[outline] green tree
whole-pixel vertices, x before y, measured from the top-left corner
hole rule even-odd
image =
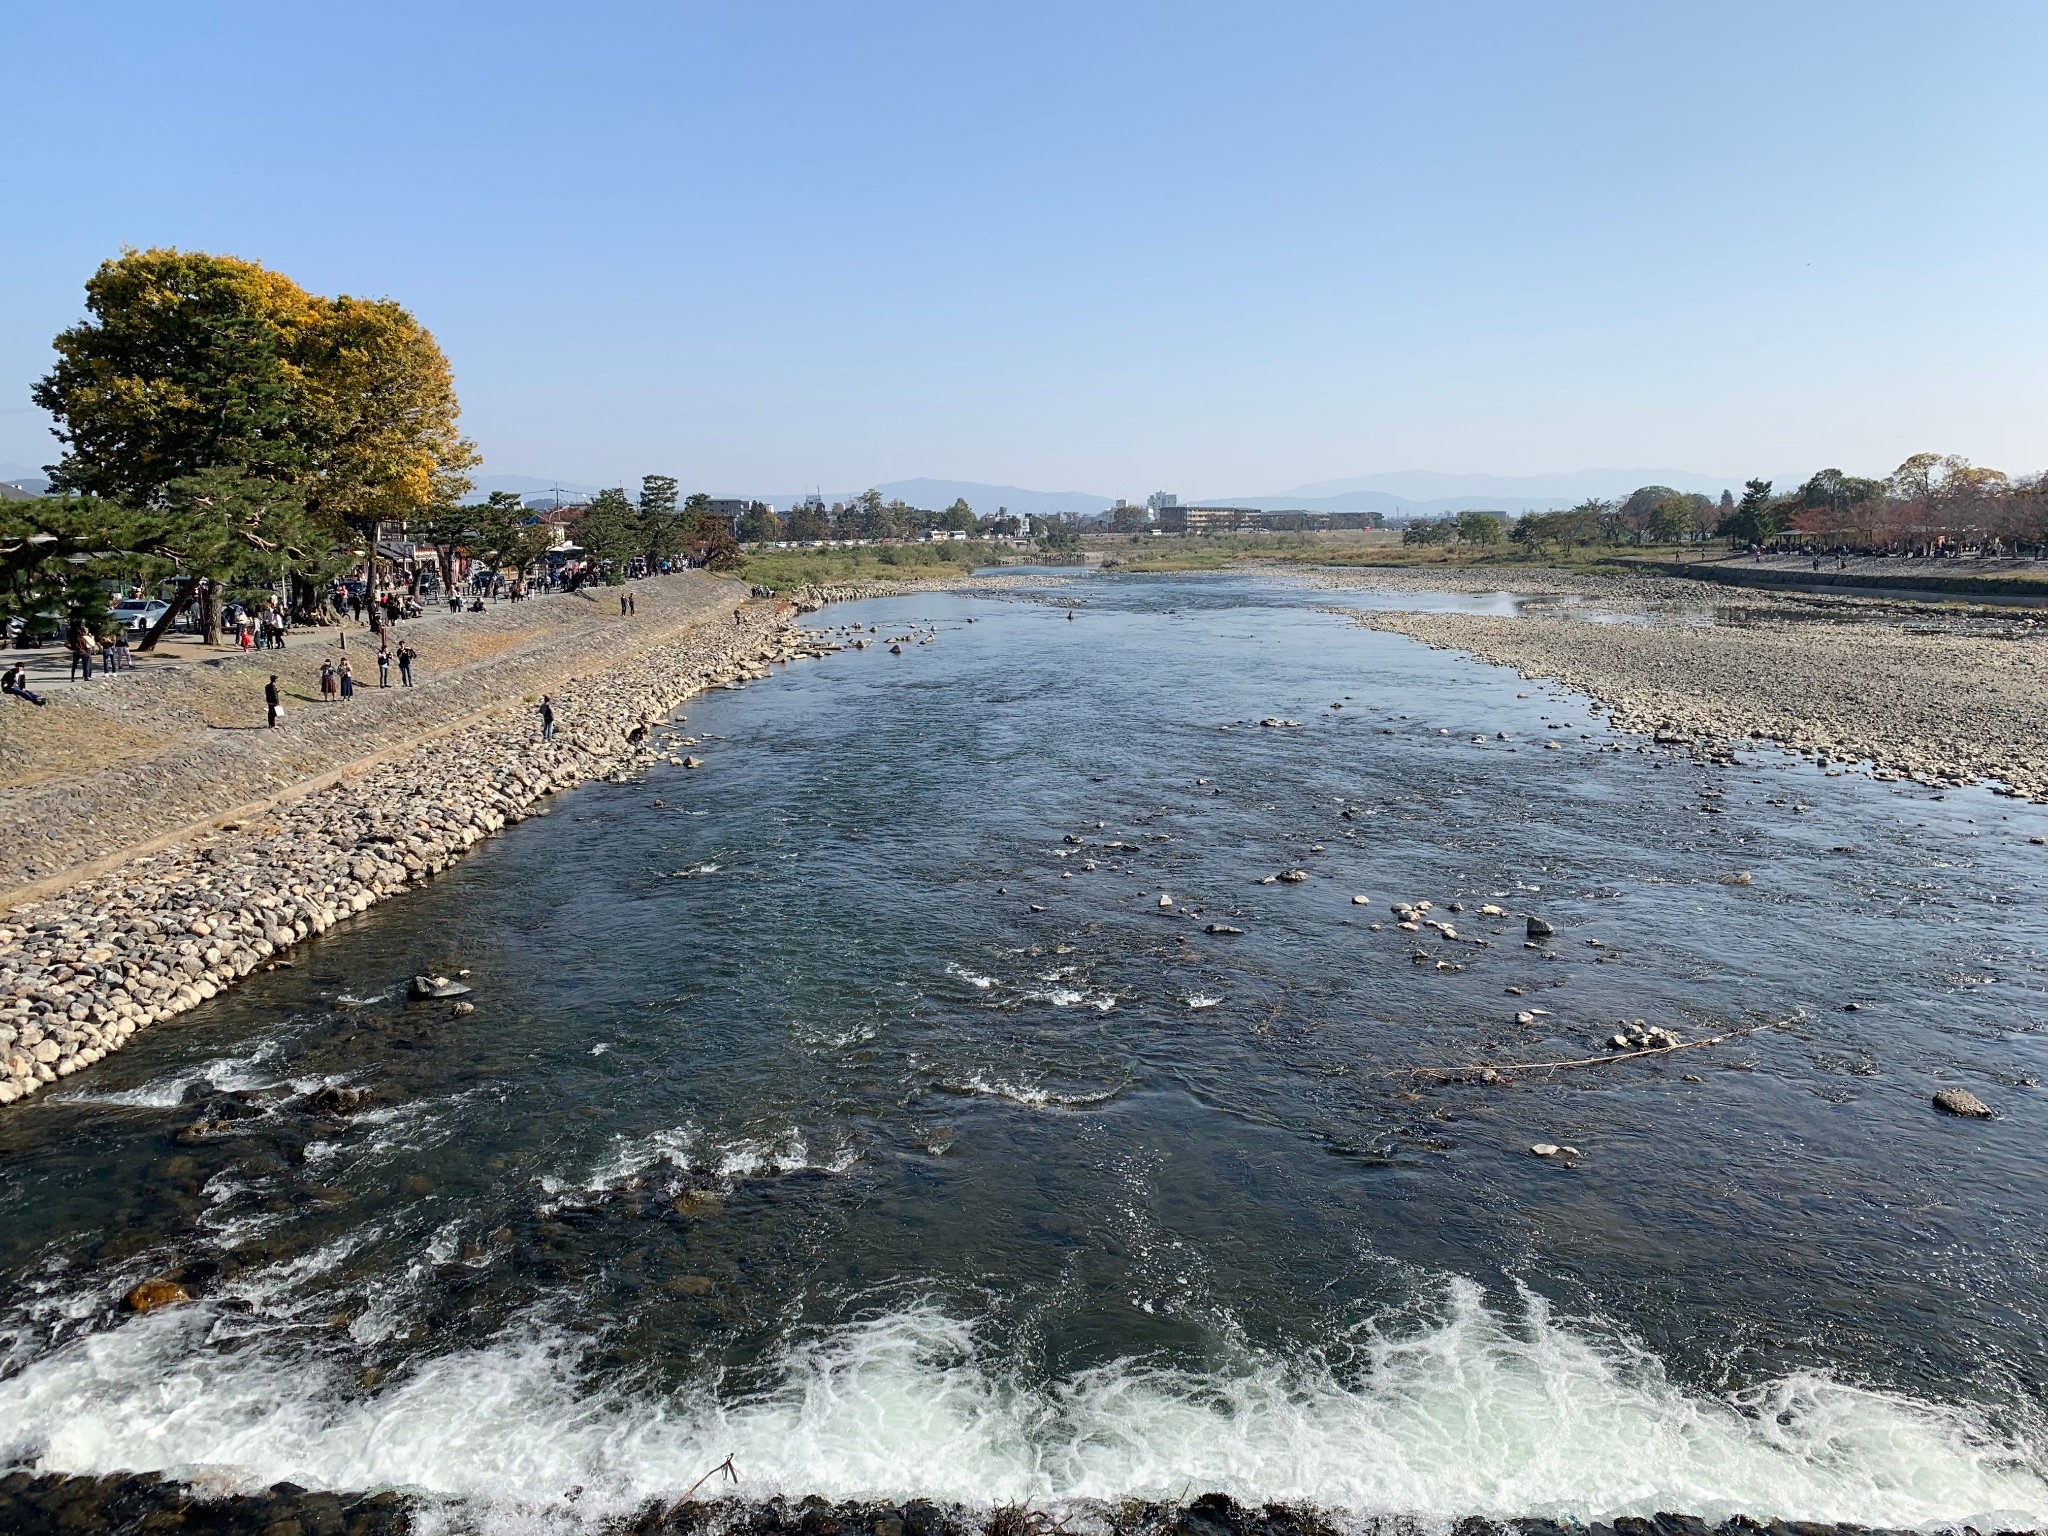
[[[1459,515],[1456,526],[1456,534],[1459,541],[1489,547],[1501,542],[1505,530],[1502,520],[1482,511],[1469,510]]]
[[[1456,519],[1445,519],[1412,521],[1403,529],[1403,545],[1424,547],[1447,546],[1456,541],[1458,525]]]
[[[1677,543],[1687,541],[1694,532],[1694,499],[1674,493],[1656,502],[1650,509],[1646,520],[1645,531],[1650,541],[1657,543]]]
[[[54,613],[65,628],[102,623],[108,607],[108,582],[156,574],[168,568],[167,548],[174,520],[160,512],[139,511],[90,497],[47,497],[0,501],[0,618],[34,622]]]
[[[519,576],[544,555],[553,537],[515,492],[493,490],[482,504],[469,507],[470,528],[460,537],[469,544],[474,555],[488,559],[493,568]]]
[[[798,542],[817,542],[832,538],[831,523],[822,503],[808,499],[790,510],[787,522],[787,535],[790,540]]]
[[[623,488],[609,488],[599,492],[585,508],[578,530],[578,539],[588,559],[597,563],[609,585],[624,585],[627,565],[639,549],[640,529],[637,509]]]
[[[1717,532],[1739,543],[1765,543],[1777,533],[1779,526],[1779,511],[1772,498],[1772,481],[1752,479],[1745,483],[1745,490],[1733,513],[1722,522]]]
[[[778,541],[783,538],[783,530],[776,516],[763,502],[751,501],[742,516],[739,536],[743,541],[751,543],[765,543]]]
[[[640,553],[644,555],[650,571],[658,569],[660,561],[681,554],[685,544],[686,520],[678,505],[678,482],[672,477],[661,475],[644,475],[637,506],[640,534]]]
[[[962,498],[956,498],[955,502],[939,515],[937,526],[948,531],[972,533],[976,530],[976,518],[971,506]]]

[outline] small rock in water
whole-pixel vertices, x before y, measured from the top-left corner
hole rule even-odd
[[[1174,899],[1168,894],[1163,894],[1159,897],[1158,906],[1162,909],[1169,909],[1174,906]]]
[[[450,1010],[451,1016],[462,1017],[475,1013],[475,1005],[467,1001],[458,1001],[453,1003]]]
[[[1351,899],[1351,904],[1358,906],[1367,906],[1371,904],[1370,897],[1363,895],[1354,895]]]
[[[1306,881],[1309,877],[1306,871],[1298,869],[1289,869],[1279,873],[1277,879],[1283,883],[1301,883]]]
[[[1205,927],[1205,933],[1221,936],[1232,936],[1241,935],[1245,932],[1242,928],[1220,923],[1211,923]]]
[[[1537,1156],[1547,1158],[1555,1158],[1559,1157],[1574,1158],[1581,1156],[1579,1150],[1573,1147],[1547,1143],[1536,1143],[1531,1146],[1530,1151]]]
[[[1994,1118],[1993,1110],[1969,1090],[1960,1088],[1948,1088],[1935,1094],[1932,1101],[1935,1107],[1948,1114],[1970,1118]]]
[[[687,756],[683,761],[683,766],[687,769],[693,770],[699,768],[703,765],[703,760],[694,756]]]
[[[1539,940],[1552,937],[1555,930],[1545,919],[1530,915],[1527,919],[1526,930],[1527,938],[1531,940]]]
[[[433,1000],[450,999],[468,995],[473,991],[468,985],[441,975],[413,977],[411,992],[415,1000]]]
[[[308,1104],[310,1108],[322,1114],[339,1117],[353,1115],[366,1106],[370,1098],[369,1091],[361,1088],[330,1085],[322,1088],[309,1099]]]
[[[144,1281],[129,1291],[123,1298],[123,1304],[132,1312],[144,1314],[165,1306],[185,1302],[193,1298],[179,1283],[164,1277],[156,1277]]]

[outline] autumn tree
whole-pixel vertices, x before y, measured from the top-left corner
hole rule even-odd
[[[322,538],[291,540],[309,563],[288,573],[310,578],[354,529],[371,535],[376,519],[411,516],[464,494],[475,451],[459,434],[451,371],[430,334],[394,301],[318,297],[256,263],[196,252],[152,248],[104,262],[86,286],[87,319],[56,337],[57,364],[32,392],[35,402],[54,416],[63,454],[50,473],[57,490],[106,497],[138,509],[175,510],[174,484],[218,473],[214,488],[289,487],[291,503],[322,530]],[[275,489],[250,494],[273,514],[288,498]],[[179,606],[197,594],[195,582],[180,591]],[[191,541],[203,545],[207,530],[194,529]]]

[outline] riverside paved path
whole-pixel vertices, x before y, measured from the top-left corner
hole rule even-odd
[[[378,689],[374,637],[364,628],[295,630],[286,648],[142,662],[135,670],[55,693],[41,710],[14,699],[0,700],[0,898],[24,899],[200,821],[322,780],[349,765],[403,748],[622,662],[712,621],[729,623],[747,588],[732,581],[691,572],[632,583],[638,613],[621,617],[614,588],[550,594],[473,613],[402,622],[393,629],[393,651],[404,640],[419,652],[412,689],[403,688],[394,664],[389,689]],[[348,656],[357,690],[348,703],[323,703],[317,686],[321,664]],[[276,730],[264,727],[263,688],[271,672],[278,673],[285,711]]]

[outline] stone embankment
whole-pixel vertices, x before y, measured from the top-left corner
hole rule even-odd
[[[1885,621],[1862,603],[1833,619],[1761,612],[1739,626],[1682,622],[1600,623],[1570,617],[1516,617],[1388,612],[1355,614],[1356,622],[1556,681],[1606,702],[1615,725],[1716,756],[1757,741],[1773,741],[1829,765],[1872,766],[1877,776],[1949,786],[1988,781],[2035,800],[2048,799],[2048,744],[2040,725],[2048,704],[2048,637],[2019,628],[1999,637]]]
[[[0,923],[0,1105],[11,1104],[117,1050],[137,1031],[195,1007],[298,942],[445,869],[477,842],[532,813],[543,796],[597,778],[621,773],[653,751],[655,725],[699,690],[768,676],[769,664],[823,653],[828,647],[807,637],[770,605],[748,605],[726,619],[631,654],[630,663],[556,691],[557,736],[544,745],[532,704],[501,698],[501,713],[467,729],[405,750],[319,792],[241,822],[225,823],[44,899],[15,907]]]

